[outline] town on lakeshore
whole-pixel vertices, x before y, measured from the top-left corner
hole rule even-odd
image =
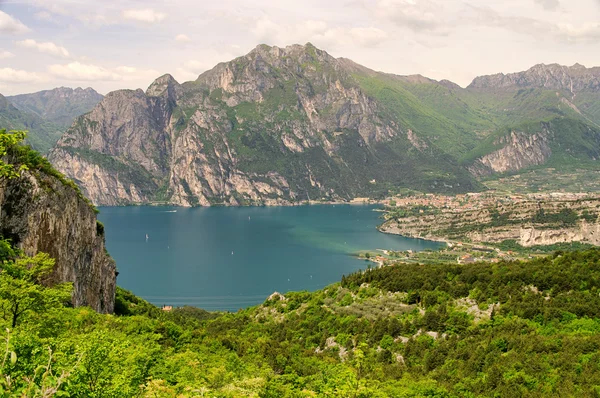
[[[597,244],[598,208],[600,204],[600,194],[585,192],[572,192],[501,193],[488,191],[484,192],[449,195],[427,193],[394,196],[382,201],[384,223],[378,228],[383,232],[444,242],[445,246],[437,250],[412,251],[408,250],[400,252],[384,249],[360,252],[358,256],[382,266],[403,262],[428,264],[451,261],[459,264],[472,263],[480,261],[495,262],[502,260],[524,260],[546,255],[558,249],[590,247]]]

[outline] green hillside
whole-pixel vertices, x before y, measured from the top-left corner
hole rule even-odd
[[[68,286],[45,288],[38,284],[53,262],[46,257],[26,258],[1,241],[0,301],[5,309],[6,360],[2,363],[0,387],[6,396],[41,396],[55,390],[63,396],[180,397],[212,396],[221,397],[479,397],[518,396],[531,397],[596,396],[600,383],[598,346],[600,342],[600,250],[559,254],[529,262],[459,265],[400,265],[344,276],[342,282],[313,293],[299,292],[275,295],[259,306],[232,313],[210,313],[186,306],[166,313],[123,290],[117,292],[116,315],[100,315],[86,308],[67,308]],[[23,306],[16,319],[11,306],[17,303]]]
[[[340,282],[315,292],[273,293],[263,304],[233,313],[210,313],[198,308],[186,307],[164,311],[122,289],[117,289],[114,315],[101,315],[86,307],[72,308],[70,282],[51,286],[46,283],[55,266],[54,260],[41,252],[31,258],[0,237],[0,322],[5,340],[0,367],[0,392],[3,396],[34,397],[297,397],[597,397],[600,387],[600,249],[570,252],[556,251],[552,256],[526,261],[503,261],[496,263],[397,264],[344,276]],[[29,149],[15,145],[18,136],[1,135],[0,150],[31,171],[51,174],[66,182],[45,160]],[[0,161],[1,176],[11,178],[19,169]],[[103,236],[104,228],[98,222],[96,232]]]
[[[58,126],[32,113],[20,110],[13,106],[5,97],[0,94],[0,125],[4,126],[9,129],[20,130],[25,130],[29,131],[27,138],[27,142],[34,148],[42,153],[46,153],[56,142],[60,137],[62,132]]]

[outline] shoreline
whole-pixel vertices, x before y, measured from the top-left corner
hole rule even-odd
[[[459,242],[458,241],[454,241],[446,238],[434,236],[430,237],[412,236],[389,230],[385,230],[381,227],[383,227],[387,221],[387,220],[376,227],[379,232],[387,234],[401,236],[406,238],[423,240],[424,241],[443,243],[447,246],[453,245]]]
[[[124,208],[129,207],[169,207],[187,209],[204,208],[202,209],[215,208],[220,208],[224,207],[231,208],[244,208],[277,207],[292,207],[307,206],[330,205],[370,206],[382,206],[386,204],[386,200],[378,200],[358,201],[355,200],[351,201],[330,201],[326,202],[320,201],[314,201],[298,203],[273,203],[255,204],[241,205],[219,204],[204,206],[185,206],[180,204],[151,202],[147,203],[141,203],[119,204],[112,205],[98,204],[94,204],[95,207],[99,208],[114,207],[112,208],[120,207]],[[378,211],[385,212],[384,210],[380,210]]]

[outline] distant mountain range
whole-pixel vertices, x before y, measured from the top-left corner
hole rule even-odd
[[[335,58],[309,44],[282,48],[260,45],[244,56],[219,64],[190,82],[181,84],[168,74],[160,77],[146,90],[120,90],[108,94],[91,112],[77,118],[48,156],[57,168],[76,181],[95,203],[105,205],[159,202],[186,206],[295,203],[310,200],[344,200],[356,197],[376,197],[407,189],[429,192],[460,192],[480,190],[479,177],[539,167],[597,168],[600,155],[600,69],[580,66],[537,65],[525,72],[478,77],[466,89],[448,81],[437,81],[421,76],[399,76],[374,71],[343,58]]]
[[[47,152],[56,142],[67,128],[72,124],[76,117],[88,112],[102,100],[103,96],[90,88],[83,89],[79,88],[74,89],[61,87],[51,90],[47,90],[29,94],[24,94],[5,97],[0,95],[0,123],[3,128],[28,130],[29,132],[27,140],[33,147],[43,153]]]

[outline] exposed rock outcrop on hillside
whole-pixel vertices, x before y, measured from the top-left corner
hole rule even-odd
[[[542,130],[541,132],[533,134],[529,134],[513,131],[507,135],[499,138],[493,143],[500,148],[477,159],[474,164],[469,167],[470,172],[478,176],[482,176],[497,173],[514,172],[529,167],[544,164],[551,155],[552,151],[549,143],[550,139],[550,133],[546,130]]]
[[[598,218],[600,205],[600,198],[576,200],[547,199],[543,201],[531,200],[515,203],[508,203],[503,206],[472,210],[459,210],[449,209],[386,221],[379,229],[383,232],[412,237],[443,241],[448,240],[463,240],[475,243],[498,242],[513,240],[525,247],[540,245],[550,245],[559,243],[581,242],[600,246],[600,222]]]
[[[558,90],[567,90],[574,93],[584,90],[592,90],[596,91],[600,90],[600,67],[591,68],[587,68],[579,64],[568,67],[557,64],[538,64],[526,71],[506,74],[500,73],[486,76],[482,76],[475,78],[468,88],[473,89],[507,88],[518,87],[522,88],[527,87],[540,87]]]
[[[109,94],[90,113],[79,118],[60,140],[48,158],[58,169],[75,180],[95,203],[105,205],[157,202],[189,206],[296,203],[310,199],[339,200],[385,192],[387,186],[403,186],[435,191],[461,191],[478,188],[468,173],[427,144],[427,140],[408,128],[394,118],[387,117],[380,103],[365,93],[352,75],[354,70],[348,61],[337,59],[307,43],[283,48],[260,45],[246,55],[219,65],[199,76],[196,81],[180,84],[168,74],[159,78],[145,91],[120,90]]]
[[[112,313],[114,309],[116,282],[116,269],[115,264],[106,251],[102,226],[97,224],[95,211],[90,205],[73,187],[66,185],[57,178],[38,171],[27,171],[17,178],[1,181],[0,186],[0,235],[11,240],[29,256],[43,251],[56,260],[55,268],[47,283],[73,282],[73,303],[77,306],[89,306],[99,312]]]

